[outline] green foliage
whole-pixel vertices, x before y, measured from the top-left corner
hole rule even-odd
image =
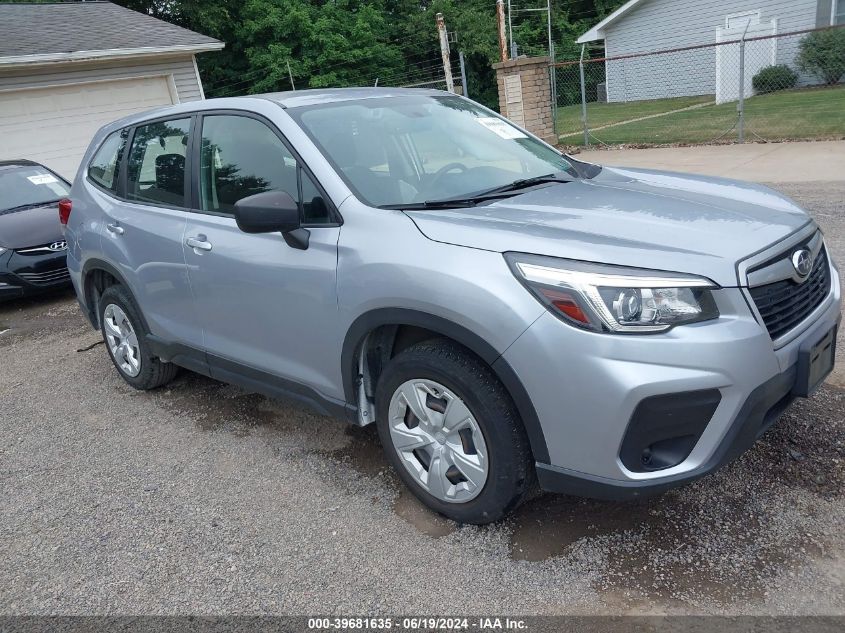
[[[762,69],[753,77],[752,82],[753,87],[756,94],[763,94],[785,89],[794,88],[798,80],[798,74],[787,65],[781,64],[766,67]]]
[[[845,28],[840,28],[813,32],[801,40],[798,61],[798,65],[800,69],[813,75],[830,85],[838,83],[845,73]]]
[[[454,59],[459,49],[465,55],[469,95],[490,107],[498,108],[495,75],[491,65],[498,60],[498,43],[494,0],[115,0],[120,4],[224,41],[227,47],[221,52],[200,55],[198,61],[207,96],[224,96],[291,89],[288,65],[296,88],[366,85],[398,85],[443,76],[434,14],[443,12],[449,31],[458,37],[451,47]],[[552,36],[558,59],[576,59],[581,51],[574,39],[626,0],[553,0]],[[533,13],[514,22],[514,38],[521,52],[547,55],[548,37],[544,13]]]

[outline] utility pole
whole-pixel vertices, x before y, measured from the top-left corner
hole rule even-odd
[[[287,62],[287,68],[291,85],[293,91],[297,91],[296,90],[292,74],[289,59]]]
[[[507,0],[508,4],[507,9],[508,33],[509,37],[509,42],[511,54],[511,58],[516,58],[516,51],[514,45],[513,35],[512,20],[512,13],[511,0]]]
[[[451,69],[450,52],[449,47],[448,36],[445,23],[444,18],[442,13],[436,13],[436,22],[438,30],[441,51],[444,69],[445,78],[448,92],[455,93],[454,82]]]
[[[468,97],[467,82],[465,64],[464,55],[462,51],[459,51],[459,58],[461,74],[462,92],[464,97]]]
[[[504,62],[508,60],[508,56],[507,41],[505,23],[504,0],[497,0],[496,6],[499,47],[500,61]]]

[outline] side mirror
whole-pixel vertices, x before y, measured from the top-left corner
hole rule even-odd
[[[249,196],[237,201],[234,206],[234,214],[238,228],[245,233],[261,233],[280,232],[284,234],[300,229],[301,224],[298,203],[285,191],[268,191]]]

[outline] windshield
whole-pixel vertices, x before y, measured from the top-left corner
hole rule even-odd
[[[66,183],[43,167],[26,165],[0,168],[0,212],[21,208],[38,206],[58,201],[69,194],[69,188]]]
[[[392,206],[458,198],[510,184],[514,181],[555,174],[570,178],[579,176],[572,165],[559,153],[525,134],[504,119],[467,100],[446,96],[413,96],[366,99],[288,109],[359,198],[372,206]]]

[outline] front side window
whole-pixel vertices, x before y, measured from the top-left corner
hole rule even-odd
[[[379,98],[297,107],[288,110],[359,197],[372,206],[388,206],[455,198],[511,183],[516,180],[565,172],[568,177],[578,177],[577,171],[560,153],[525,134],[505,120],[466,100],[457,97],[416,96]]]
[[[185,207],[186,156],[190,123],[190,119],[186,118],[143,125],[136,128],[127,164],[127,188],[126,195],[127,199],[178,207]]]
[[[112,133],[104,141],[90,162],[88,169],[89,178],[107,190],[116,191],[117,186],[119,166],[125,146],[127,134],[127,129]]]
[[[0,167],[0,214],[10,213],[19,210],[55,203],[69,195],[69,188],[67,184],[51,172],[39,165],[9,165]]]
[[[246,117],[227,115],[204,116],[202,132],[201,167],[201,210],[231,213],[237,200],[265,191],[285,191],[295,200],[299,199],[297,184],[297,167],[295,159],[275,133],[262,122]]]
[[[221,213],[232,213],[236,202],[246,197],[268,191],[285,191],[299,204],[302,219],[304,224],[323,224],[331,221],[331,215],[323,195],[276,133],[264,123],[252,118],[234,115],[210,115],[203,118],[201,149],[200,206],[202,210]]]

